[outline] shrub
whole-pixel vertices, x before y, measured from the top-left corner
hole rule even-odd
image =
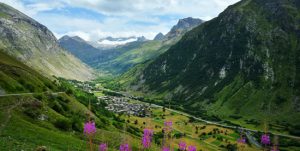
[[[229,115],[230,118],[234,119],[238,119],[242,118],[242,116],[236,115]]]
[[[34,101],[32,102],[28,102],[30,103],[23,104],[24,110],[23,112],[27,115],[32,118],[36,118],[41,114],[42,110],[41,111],[42,107],[42,103],[38,101]]]
[[[237,151],[237,145],[235,144],[228,144],[226,147],[228,151]]]
[[[291,135],[300,136],[300,125],[297,125],[293,126],[293,127],[289,129],[289,132]]]
[[[43,95],[41,94],[34,94],[34,97],[39,100],[42,100],[43,99]]]
[[[64,110],[62,106],[61,107],[61,103],[60,105],[57,101],[55,101],[51,102],[51,105],[50,105],[52,109],[59,113],[63,114],[64,112]]]
[[[35,91],[35,87],[31,84],[27,83],[26,85],[25,83],[25,88],[29,90],[30,92],[34,92]]]
[[[120,129],[123,129],[123,124],[120,122],[113,122],[113,124],[116,128]]]
[[[54,124],[55,126],[56,127],[62,130],[70,130],[72,127],[72,123],[67,119],[59,118],[61,119],[57,119]]]
[[[81,132],[83,131],[83,125],[81,119],[80,121],[80,117],[76,116],[73,116],[71,120],[72,125],[72,129],[76,131]]]
[[[67,89],[66,93],[69,95],[73,94],[73,91],[71,89]]]
[[[159,145],[161,145],[161,141],[164,136],[165,135],[161,132],[157,132],[159,133],[154,133],[153,138],[155,143]]]

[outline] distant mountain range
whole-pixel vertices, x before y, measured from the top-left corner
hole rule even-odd
[[[53,75],[60,77],[71,78],[69,79],[86,80],[93,78],[92,70],[78,59],[63,49],[58,45],[57,40],[52,33],[46,27],[15,9],[5,4],[1,3],[0,4],[0,50],[14,57],[23,62],[27,65],[46,75],[49,77]]]
[[[156,36],[153,40],[147,40],[144,36],[138,37],[133,36],[129,37],[118,37],[120,38],[107,37],[99,40],[95,42],[87,42],[82,39],[78,37],[73,37],[65,36],[60,39],[59,40],[60,45],[64,48],[69,51],[80,59],[84,62],[103,73],[107,73],[115,75],[121,74],[127,71],[132,67],[147,60],[150,60],[160,55],[172,45],[178,41],[184,33],[199,25],[204,22],[200,19],[193,18],[189,17],[189,18],[180,19],[177,24],[173,26],[171,30],[165,36],[161,33]]]

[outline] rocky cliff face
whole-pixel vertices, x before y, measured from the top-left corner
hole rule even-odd
[[[179,20],[177,24],[173,26],[169,32],[164,36],[166,38],[164,39],[169,39],[180,36],[184,34],[186,32],[203,23],[204,23],[204,21],[200,19],[196,18],[188,17],[189,18],[184,18]]]
[[[13,8],[2,3],[0,3],[0,48],[8,54],[12,56],[41,72],[48,75],[53,75],[66,78],[81,80],[86,80],[92,78],[92,71],[85,65],[79,60],[61,48],[60,48],[54,35],[46,27],[34,20]]]

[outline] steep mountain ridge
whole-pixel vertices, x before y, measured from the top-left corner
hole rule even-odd
[[[176,104],[181,106],[180,108],[196,115],[214,115],[220,118],[227,118],[232,115],[237,115],[260,120],[264,120],[267,116],[269,120],[286,121],[293,124],[299,124],[300,110],[299,111],[300,103],[299,97],[300,91],[300,83],[299,79],[300,71],[300,47],[299,43],[300,39],[300,5],[299,1],[293,0],[242,0],[242,1],[229,7],[217,17],[195,28],[183,36],[181,40],[156,59],[150,63],[141,71],[134,71],[135,75],[125,76],[130,77],[135,76],[131,82],[123,80],[129,89],[133,89],[147,93],[149,97],[159,100],[172,100],[172,104]]]
[[[0,48],[6,53],[14,57],[46,75],[50,76],[54,75],[60,77],[71,78],[69,79],[86,80],[93,78],[92,70],[85,65],[79,60],[59,47],[56,39],[52,33],[46,27],[22,13],[7,5],[0,2]]]
[[[62,36],[58,41],[60,46],[62,47],[71,53],[75,56],[76,56],[84,62],[88,64],[89,64],[89,59],[90,61],[91,56],[95,57],[94,54],[98,54],[103,50],[99,49],[98,49],[89,44],[84,40],[81,38],[77,36],[72,37],[68,36]]]

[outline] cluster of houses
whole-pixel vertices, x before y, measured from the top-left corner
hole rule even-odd
[[[70,80],[69,83],[73,85],[74,85],[74,87],[82,89],[84,91],[91,93],[96,90],[95,89],[95,88],[88,83],[84,82],[82,82],[74,80]]]
[[[150,115],[150,108],[148,105],[140,103],[136,104],[134,103],[130,103],[129,99],[125,97],[107,96],[101,96],[103,97],[98,97],[99,100],[102,100],[106,102],[107,106],[105,107],[106,109],[115,113],[122,114],[132,115],[141,117],[145,117]]]
[[[99,102],[100,101],[104,101],[107,105],[105,108],[109,111],[120,114],[124,114],[137,116],[142,117],[150,116],[150,106],[145,103],[132,103],[131,104],[130,99],[136,100],[134,99],[138,99],[131,96],[127,96],[123,95],[117,96],[109,95],[105,95],[107,96],[102,96],[98,97]],[[79,88],[87,92],[92,93],[93,91],[100,90],[94,86],[91,85],[91,84],[74,80],[71,80],[68,82],[75,86],[73,87]]]

